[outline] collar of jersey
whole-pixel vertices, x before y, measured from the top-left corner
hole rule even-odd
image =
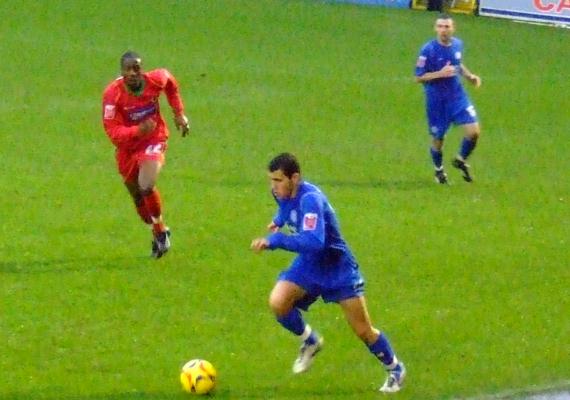
[[[131,94],[137,97],[138,97],[142,94],[144,90],[146,85],[146,81],[143,76],[141,87],[137,92],[131,90],[129,86],[124,81],[124,85],[127,91]]]

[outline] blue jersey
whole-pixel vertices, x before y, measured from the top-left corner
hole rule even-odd
[[[439,71],[448,64],[456,68],[457,74],[452,77],[434,79],[423,83],[426,99],[426,106],[431,135],[441,139],[452,122],[460,125],[477,121],[475,110],[461,82],[461,68],[463,52],[463,42],[457,38],[452,38],[449,46],[442,45],[435,39],[428,42],[422,47],[416,65],[415,74],[418,78],[426,73]]]
[[[273,220],[276,225],[280,227],[286,226],[291,234],[286,234],[282,232],[276,232],[268,237],[270,250],[279,248],[298,253],[304,259],[318,264],[331,262],[339,259],[344,255],[352,256],[350,251],[340,232],[338,222],[334,211],[323,192],[316,186],[308,182],[302,182],[295,197],[290,199],[282,200],[276,198],[279,208]]]
[[[289,233],[279,232],[268,235],[269,249],[284,249],[298,254],[290,267],[281,273],[279,279],[293,282],[306,290],[308,294],[305,299],[295,305],[306,310],[320,295],[325,302],[337,302],[347,298],[361,296],[363,292],[364,281],[359,271],[358,265],[340,232],[338,222],[334,211],[323,192],[316,186],[305,181],[300,183],[298,190],[294,198],[283,200],[276,198],[279,208],[273,220],[276,225],[289,231]]]
[[[426,96],[430,98],[445,98],[449,100],[457,100],[466,97],[466,93],[461,83],[461,70],[460,66],[462,62],[463,43],[460,39],[452,38],[450,46],[445,46],[441,44],[435,39],[428,42],[422,48],[416,64],[415,75],[420,76],[426,73],[439,71],[449,63],[457,69],[457,75],[447,78],[436,79],[423,83]]]

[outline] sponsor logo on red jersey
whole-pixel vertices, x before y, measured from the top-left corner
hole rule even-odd
[[[310,231],[315,230],[317,226],[318,216],[316,213],[306,213],[303,218],[303,230],[306,231]]]
[[[153,115],[157,112],[157,108],[155,102],[141,107],[138,107],[133,110],[128,112],[128,118],[133,122],[138,122],[143,120],[147,118],[148,116]]]
[[[104,108],[104,119],[114,119],[115,117],[116,108],[115,105],[105,105]]]

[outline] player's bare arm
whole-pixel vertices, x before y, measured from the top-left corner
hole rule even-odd
[[[452,77],[456,75],[457,71],[456,67],[448,63],[438,71],[432,72],[428,72],[416,78],[416,83],[421,83],[429,81],[436,79]]]
[[[187,136],[189,134],[190,130],[190,122],[188,118],[183,114],[179,114],[181,115],[175,115],[174,118],[174,122],[176,126],[177,130],[181,131],[183,137]]]
[[[270,224],[268,224],[267,228],[270,232],[274,233],[278,231],[279,229],[279,227],[275,224],[274,220],[273,222],[272,220]]]
[[[254,252],[259,253],[264,250],[268,248],[269,244],[268,240],[265,238],[255,238],[251,243],[250,247]]]
[[[472,84],[476,87],[480,87],[482,82],[481,78],[477,75],[472,73],[464,64],[461,64],[460,68],[461,68],[462,75]]]

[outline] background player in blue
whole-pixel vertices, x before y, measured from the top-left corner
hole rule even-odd
[[[442,164],[443,158],[442,150],[445,135],[451,123],[462,126],[464,131],[464,137],[458,154],[451,164],[462,172],[464,180],[468,182],[473,181],[466,160],[475,148],[480,134],[480,129],[475,109],[463,87],[461,81],[461,75],[478,88],[481,84],[481,78],[470,71],[462,62],[463,52],[463,41],[453,36],[455,29],[454,21],[449,15],[441,14],[435,22],[436,39],[429,41],[422,47],[416,65],[415,74],[417,83],[423,83],[426,97],[426,106],[429,129],[433,139],[430,150],[435,170],[435,178],[438,183],[447,184],[448,180]]]
[[[380,391],[385,392],[396,392],[400,390],[405,374],[404,364],[397,359],[386,336],[373,327],[369,316],[363,291],[364,282],[355,259],[340,233],[335,213],[324,194],[314,185],[302,180],[298,161],[292,154],[282,153],[273,159],[268,166],[272,192],[278,204],[278,211],[268,227],[271,232],[267,237],[257,238],[252,241],[251,248],[258,253],[264,250],[284,249],[299,254],[288,268],[281,273],[270,295],[269,304],[279,323],[285,328],[299,337],[302,343],[299,355],[293,365],[293,373],[300,373],[309,369],[315,356],[323,347],[323,339],[304,320],[300,310],[307,311],[320,295],[325,302],[334,302],[340,305],[349,324],[355,333],[367,346],[371,353],[383,363],[388,372],[388,376]]]

